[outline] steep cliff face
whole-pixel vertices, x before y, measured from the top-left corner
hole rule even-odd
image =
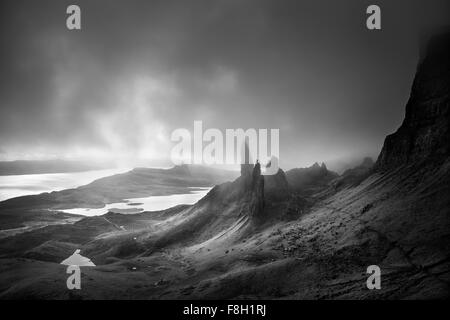
[[[406,107],[405,119],[399,129],[385,139],[384,145],[376,164],[376,169],[381,171],[395,168],[401,166],[419,163],[423,161],[438,162],[450,156],[450,114],[449,110],[450,98],[450,33],[446,34],[436,37],[431,40],[426,51],[426,55],[419,64],[412,88],[410,97]]]

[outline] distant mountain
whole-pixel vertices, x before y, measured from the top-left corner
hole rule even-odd
[[[320,165],[316,162],[315,164],[309,167],[305,168],[298,168],[292,169],[286,172],[287,181],[292,189],[296,191],[301,192],[305,194],[311,194],[320,190],[327,186],[330,182],[339,176],[337,173],[328,170],[325,164]]]
[[[341,189],[345,187],[352,187],[356,186],[366,179],[371,174],[374,165],[374,161],[370,157],[366,157],[359,165],[353,168],[345,170],[342,175],[334,180],[332,184],[335,189]]]
[[[14,161],[0,161],[0,176],[7,175],[41,174],[48,173],[60,173],[77,172],[110,168],[112,165],[104,164],[90,164],[85,162],[61,160],[18,160]]]

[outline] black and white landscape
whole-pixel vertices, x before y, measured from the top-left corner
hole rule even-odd
[[[264,1],[252,8],[237,3],[208,5],[200,15],[198,6],[156,1],[149,8],[164,15],[164,20],[139,14],[131,4],[129,12],[122,10],[123,31],[112,21],[113,34],[105,22],[95,22],[99,8],[86,6],[82,29],[75,40],[52,24],[57,6],[48,1],[49,12],[39,11],[35,16],[49,16],[42,28],[63,39],[61,43],[29,44],[31,28],[20,32],[25,39],[16,39],[2,27],[2,38],[17,54],[6,52],[2,59],[10,79],[2,79],[0,155],[22,161],[1,163],[1,175],[56,174],[110,168],[118,159],[135,168],[62,190],[11,197],[0,202],[0,299],[449,299],[450,287],[450,31],[441,29],[425,39],[420,51],[402,57],[409,45],[399,45],[398,66],[382,60],[374,61],[374,73],[359,73],[369,58],[392,57],[377,48],[369,54],[360,48],[376,43],[397,42],[395,34],[389,34],[391,18],[387,17],[386,29],[361,39],[366,30],[357,31],[350,48],[331,50],[336,43],[323,44],[321,52],[305,48],[301,43],[323,43],[329,23],[336,23],[339,31],[354,27],[352,19],[334,18],[307,1],[298,7],[291,2]],[[233,124],[250,127],[280,127],[280,170],[274,175],[262,175],[260,163],[242,164],[239,171],[203,165],[167,165],[165,138],[147,134],[161,128],[191,127],[193,119],[203,117],[219,128]],[[81,290],[68,290],[66,267],[81,260]],[[90,163],[84,156],[72,161],[40,160],[46,152],[66,158],[84,147],[95,157]],[[381,289],[367,289],[367,266],[378,265],[382,272]],[[148,198],[187,196],[159,210],[146,210]],[[141,81],[136,91],[128,90],[129,77],[143,78],[152,67],[162,82]],[[122,102],[140,92],[142,83],[155,86],[148,100]],[[27,6],[8,4],[12,16],[1,20],[16,25],[22,16],[16,14]],[[305,18],[306,12],[326,15],[325,25],[305,31],[303,26],[315,25],[320,16]],[[114,44],[114,34],[136,50],[133,54]],[[19,49],[29,46],[39,52],[24,63],[26,54]],[[324,65],[343,72],[342,76],[322,70]],[[113,106],[120,86],[123,101]],[[24,82],[21,95],[11,84]],[[141,137],[150,150],[143,158]],[[104,34],[104,48],[93,44]],[[65,52],[74,43],[81,44],[79,50]],[[92,65],[75,67],[83,59]],[[163,74],[171,75],[170,89]],[[149,69],[140,69],[148,57]],[[120,17],[112,8],[104,12]],[[127,120],[127,113],[140,112]],[[360,8],[354,2],[346,9]],[[220,32],[222,38],[213,35],[211,30]],[[29,78],[34,71],[41,79]],[[141,112],[142,104],[152,112]],[[24,119],[22,130],[17,119]]]

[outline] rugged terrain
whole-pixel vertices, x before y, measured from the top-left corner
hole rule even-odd
[[[111,213],[98,217],[85,218],[72,223],[53,225],[0,239],[0,297],[4,299],[19,298],[50,299],[176,299],[188,298],[211,299],[253,298],[288,299],[428,299],[449,297],[450,263],[450,163],[449,153],[450,99],[449,37],[445,36],[432,41],[427,54],[420,62],[406,109],[405,119],[397,132],[388,136],[375,164],[366,158],[360,166],[345,172],[340,176],[328,170],[324,164],[285,172],[281,170],[274,176],[262,176],[259,164],[242,166],[240,176],[232,181],[218,184],[199,202],[191,206],[178,206],[168,210],[127,215]],[[65,266],[58,264],[76,249],[95,263],[97,267],[82,267],[82,290],[67,290]],[[366,286],[368,265],[378,265],[382,270],[381,290],[369,290]],[[34,200],[55,199],[45,195]],[[20,204],[20,199],[7,203]]]

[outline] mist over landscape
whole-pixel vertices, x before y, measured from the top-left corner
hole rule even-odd
[[[449,1],[376,1],[381,13],[380,28],[369,28],[367,1],[292,0],[96,1],[45,1],[7,0],[0,5],[0,300],[347,300],[448,299],[450,291],[450,39]],[[229,146],[227,130],[250,129],[235,141]],[[206,156],[227,158],[231,150],[233,163],[209,163]],[[174,150],[186,141],[188,156],[173,157]],[[269,130],[272,138],[261,143],[261,131]],[[260,151],[270,145],[270,155]]]
[[[107,1],[79,1],[79,6],[83,8],[83,30],[70,33],[63,22],[68,1],[3,1],[1,25],[0,138],[0,160],[37,160],[58,159],[111,162],[120,166],[170,166],[171,132],[177,128],[192,129],[194,120],[202,120],[206,128],[280,128],[281,165],[287,169],[311,165],[315,162],[327,162],[334,170],[342,170],[349,161],[353,166],[365,156],[376,157],[386,134],[394,131],[404,116],[402,105],[408,96],[420,47],[419,26],[431,22],[438,24],[442,6],[439,1],[425,9],[419,5],[420,1],[378,1],[387,13],[382,16],[385,30],[370,33],[364,28],[366,4],[362,1],[348,1],[345,5],[326,1],[201,1],[119,1],[110,7]]]

